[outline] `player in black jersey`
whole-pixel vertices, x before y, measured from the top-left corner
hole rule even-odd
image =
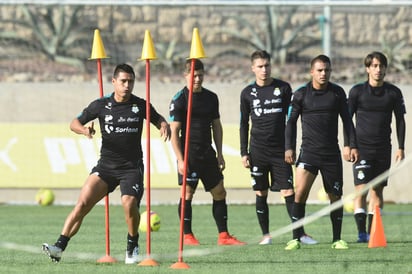
[[[222,172],[226,166],[222,152],[222,144],[223,132],[220,118],[218,98],[216,94],[202,86],[204,75],[204,68],[203,63],[199,60],[195,58],[194,66],[192,103],[189,146],[186,185],[184,221],[184,245],[199,245],[199,242],[194,235],[192,231],[192,200],[200,178],[202,182],[205,190],[211,193],[213,199],[212,212],[214,218],[219,232],[218,245],[238,245],[245,244],[228,233],[227,224],[227,215],[226,192],[223,182],[223,176]],[[170,104],[171,136],[171,143],[177,159],[177,163],[179,184],[183,184],[184,164],[184,154],[185,140],[187,125],[187,113],[189,93],[188,87],[191,85],[191,68],[192,60],[187,60],[184,69],[184,73],[187,83],[185,87],[174,96]],[[182,201],[180,198],[178,209],[179,219],[181,214]],[[212,135],[216,150],[212,148]]]
[[[119,185],[121,194],[121,200],[124,210],[128,231],[125,264],[138,263],[138,228],[140,219],[139,208],[144,189],[143,182],[143,167],[141,141],[143,122],[146,117],[146,101],[132,94],[135,80],[135,74],[132,67],[126,64],[120,64],[115,68],[112,80],[114,92],[107,96],[91,102],[81,113],[78,117],[74,118],[70,125],[70,129],[74,132],[92,138],[95,133],[93,120],[99,119],[102,142],[99,161],[86,180],[81,190],[77,204],[67,217],[60,236],[54,245],[43,244],[43,249],[53,261],[59,261],[69,241],[78,231],[84,218],[94,206],[99,201]],[[165,119],[151,106],[151,113],[150,120],[159,130],[165,141],[170,138],[170,128]]]
[[[399,88],[389,83],[384,81],[387,65],[387,58],[380,52],[372,52],[365,57],[364,63],[368,77],[366,82],[355,85],[349,92],[348,104],[351,115],[355,115],[356,119],[356,132],[359,152],[360,156],[359,161],[353,165],[353,169],[355,189],[360,192],[365,186],[369,182],[377,176],[390,168],[392,148],[391,143],[391,132],[392,112],[396,120],[396,129],[398,144],[398,148],[395,154],[395,161],[404,160],[405,124],[404,115],[406,111],[402,94]],[[379,184],[369,190],[369,200],[368,207],[366,200],[368,193],[364,195],[356,197],[354,201],[354,215],[358,230],[358,242],[368,242],[369,235],[375,206],[378,205],[382,210],[384,202],[383,195],[383,190],[387,183],[387,178]],[[369,221],[368,230],[366,230],[366,210],[368,210],[368,219]]]
[[[310,190],[319,171],[322,176],[324,188],[329,197],[331,203],[341,200],[343,181],[342,163],[338,141],[338,116],[341,117],[345,131],[350,135],[350,147],[343,156],[347,160],[356,162],[358,158],[358,152],[356,148],[356,141],[353,124],[350,118],[345,92],[341,87],[329,81],[331,73],[331,61],[326,55],[319,55],[312,60],[310,72],[312,80],[304,86],[294,92],[289,117],[287,123],[285,137],[285,161],[292,165],[295,161],[296,141],[296,126],[299,115],[301,116],[302,132],[302,140],[299,157],[296,162],[295,201],[292,212],[294,222],[305,217],[305,206]],[[330,212],[333,234],[332,249],[348,249],[347,243],[341,239],[341,234],[343,211],[343,206]],[[302,227],[293,230],[294,240],[287,243],[286,250],[300,249],[299,239],[303,232]]]
[[[240,142],[242,161],[243,166],[250,169],[252,180],[252,187],[256,194],[256,211],[258,220],[264,238],[258,243],[264,245],[273,243],[269,230],[269,209],[267,201],[269,188],[272,191],[279,191],[285,199],[288,214],[292,218],[292,208],[295,196],[293,186],[292,167],[284,161],[285,122],[292,93],[289,83],[271,77],[270,54],[263,50],[257,50],[251,54],[252,71],[255,75],[255,81],[244,88],[241,93],[240,100]],[[301,242],[308,244],[318,243],[308,235],[304,234],[300,238]],[[249,146],[249,120],[251,121],[250,138]]]

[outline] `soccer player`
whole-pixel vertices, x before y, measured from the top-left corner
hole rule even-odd
[[[350,90],[348,100],[350,115],[355,115],[356,119],[356,132],[360,157],[358,162],[353,165],[354,184],[357,191],[364,189],[366,184],[376,177],[390,168],[392,148],[391,143],[391,132],[392,112],[396,121],[396,129],[398,144],[398,148],[395,154],[395,162],[404,160],[405,126],[404,116],[406,112],[404,101],[401,91],[398,87],[385,81],[384,80],[388,63],[385,55],[380,52],[372,52],[365,57],[364,63],[368,77],[367,81],[357,84]],[[359,196],[354,199],[354,215],[358,231],[358,242],[368,242],[375,207],[377,204],[381,210],[384,204],[383,193],[383,188],[388,185],[388,180],[386,179],[376,185],[363,195]],[[368,230],[366,230],[366,210],[368,210]],[[366,207],[366,199],[369,192],[369,200],[368,207]]]
[[[345,91],[341,87],[329,81],[331,74],[331,62],[328,56],[320,55],[312,59],[310,69],[311,81],[294,92],[289,117],[287,123],[285,137],[285,161],[292,165],[295,161],[297,121],[301,115],[302,139],[299,157],[296,162],[295,201],[292,212],[293,223],[305,217],[305,208],[307,199],[314,181],[319,171],[322,175],[323,185],[331,203],[339,201],[342,195],[343,179],[342,163],[338,141],[338,116],[342,118],[343,125],[350,138],[350,146],[344,155],[345,160],[356,162],[358,158],[358,152],[356,148],[356,141],[353,124],[349,114]],[[341,234],[343,211],[343,206],[330,212],[333,234],[332,249],[348,249],[347,243],[341,239]],[[299,237],[304,234],[301,226],[293,230],[293,239],[287,243],[286,250],[300,249]]]
[[[256,209],[257,217],[263,236],[259,244],[263,245],[272,244],[272,239],[269,230],[269,209],[267,201],[268,197],[268,190],[279,191],[285,199],[287,211],[290,217],[295,196],[293,185],[292,167],[284,161],[284,145],[285,123],[292,92],[289,83],[271,77],[270,54],[263,50],[257,50],[251,54],[251,68],[255,75],[255,81],[244,88],[241,93],[240,100],[240,142],[242,163],[245,168],[249,168],[252,179],[252,187],[256,194]],[[303,233],[300,237],[301,242],[307,244],[314,244],[318,242]],[[250,148],[249,145],[249,119],[252,123],[250,133]]]
[[[76,205],[67,217],[60,235],[54,245],[43,244],[42,249],[53,261],[58,262],[70,239],[78,232],[84,218],[94,206],[99,201],[118,186],[120,186],[121,200],[128,230],[125,263],[130,264],[137,263],[139,258],[138,253],[139,249],[138,242],[138,228],[140,219],[139,208],[144,189],[143,182],[143,166],[141,140],[143,121],[146,117],[146,101],[132,94],[135,80],[135,74],[132,67],[126,64],[116,65],[113,75],[112,82],[115,91],[109,95],[91,102],[70,124],[70,129],[77,134],[84,135],[88,138],[92,138],[95,133],[93,120],[99,119],[102,142],[100,153],[100,159],[87,178],[82,188]],[[150,120],[160,131],[160,135],[166,140],[170,138],[170,127],[164,118],[151,106]]]
[[[226,166],[222,152],[222,144],[223,132],[220,119],[218,98],[216,94],[202,86],[204,75],[204,65],[200,60],[194,59],[194,66],[191,121],[190,128],[190,137],[188,157],[185,200],[180,199],[178,209],[180,219],[182,203],[184,202],[184,245],[199,245],[199,242],[192,232],[192,200],[200,178],[202,182],[205,190],[211,193],[213,199],[212,212],[219,233],[218,240],[218,245],[241,245],[246,243],[240,241],[228,233],[227,224],[227,215],[226,192],[224,185],[222,172]],[[188,84],[171,99],[170,108],[171,143],[177,159],[178,175],[179,186],[183,183],[185,138],[187,127],[187,116],[189,92],[188,88],[191,84],[191,66],[192,60],[188,60],[185,64],[184,73],[187,83]],[[212,135],[216,150],[212,148]]]

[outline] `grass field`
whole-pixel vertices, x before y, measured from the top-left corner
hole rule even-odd
[[[387,242],[387,248],[368,248],[366,244],[355,244],[357,234],[352,214],[345,214],[342,237],[349,243],[350,248],[346,250],[334,250],[330,248],[331,228],[329,217],[324,216],[306,226],[307,232],[321,242],[316,246],[303,246],[300,250],[284,251],[285,243],[292,237],[290,232],[282,235],[274,239],[274,244],[270,246],[259,246],[260,233],[253,205],[229,205],[229,229],[231,233],[249,244],[241,247],[220,247],[216,245],[217,235],[210,205],[195,205],[193,229],[201,243],[200,247],[186,247],[183,259],[191,268],[185,270],[171,269],[170,266],[178,260],[179,223],[177,217],[177,209],[175,205],[151,207],[161,216],[161,231],[151,233],[151,254],[161,265],[154,267],[146,267],[123,264],[124,256],[126,232],[122,208],[118,206],[110,206],[110,217],[111,255],[120,261],[113,264],[97,264],[96,260],[105,255],[104,206],[98,206],[87,216],[78,234],[72,238],[59,264],[53,263],[40,251],[42,242],[54,243],[60,231],[65,217],[72,208],[65,206],[52,206],[48,207],[17,205],[0,205],[0,273],[180,273],[322,273],[412,273],[412,205],[386,205],[382,216]],[[271,229],[274,231],[289,224],[284,205],[271,205]],[[321,205],[308,205],[306,214],[313,214],[324,206]],[[140,237],[141,254],[146,252],[146,234],[142,233]]]

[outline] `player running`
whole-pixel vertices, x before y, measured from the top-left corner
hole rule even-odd
[[[135,74],[132,67],[126,64],[121,64],[115,67],[112,79],[114,92],[108,96],[93,101],[82,111],[80,115],[71,122],[70,128],[73,132],[92,138],[95,133],[93,123],[86,125],[95,119],[99,120],[102,141],[99,160],[84,183],[77,203],[67,217],[60,235],[54,245],[42,244],[43,251],[55,262],[60,261],[63,252],[66,248],[70,239],[78,232],[84,218],[94,206],[98,202],[109,193],[114,191],[116,187],[120,185],[121,200],[128,229],[125,262],[127,264],[137,263],[139,259],[139,250],[138,241],[139,237],[138,228],[140,219],[139,208],[144,189],[143,182],[143,166],[141,140],[143,122],[146,117],[146,101],[132,94],[135,80]],[[159,130],[165,141],[170,138],[170,129],[168,124],[162,116],[151,106],[150,120]]]

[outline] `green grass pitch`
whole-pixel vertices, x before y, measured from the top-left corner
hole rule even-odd
[[[151,233],[151,254],[160,265],[152,267],[123,264],[126,241],[126,227],[121,206],[110,206],[110,247],[111,255],[120,261],[113,264],[102,264],[95,261],[105,255],[105,229],[104,206],[96,206],[86,218],[78,234],[71,239],[60,263],[52,263],[41,251],[42,242],[54,243],[59,234],[65,218],[72,206],[56,206],[0,205],[0,273],[161,273],[245,273],[412,273],[412,205],[399,205],[391,204],[385,206],[382,216],[387,244],[386,248],[368,248],[366,244],[356,244],[357,232],[352,214],[346,213],[344,217],[342,236],[349,244],[349,250],[331,250],[331,227],[329,216],[324,216],[306,225],[306,231],[321,242],[316,246],[302,246],[301,250],[284,251],[285,243],[292,238],[290,232],[275,238],[272,246],[259,246],[260,233],[253,205],[229,205],[229,231],[241,240],[248,242],[247,246],[237,247],[217,247],[217,231],[211,212],[211,205],[193,205],[193,230],[202,244],[198,247],[185,247],[183,260],[190,268],[186,270],[171,269],[170,266],[178,260],[179,223],[177,217],[177,205],[152,206],[152,210],[156,211],[161,217],[161,231]],[[274,231],[289,224],[284,205],[270,205],[270,229]],[[140,252],[145,254],[147,250],[146,233],[140,233]],[[321,209],[323,205],[308,205],[306,214],[312,214]]]

